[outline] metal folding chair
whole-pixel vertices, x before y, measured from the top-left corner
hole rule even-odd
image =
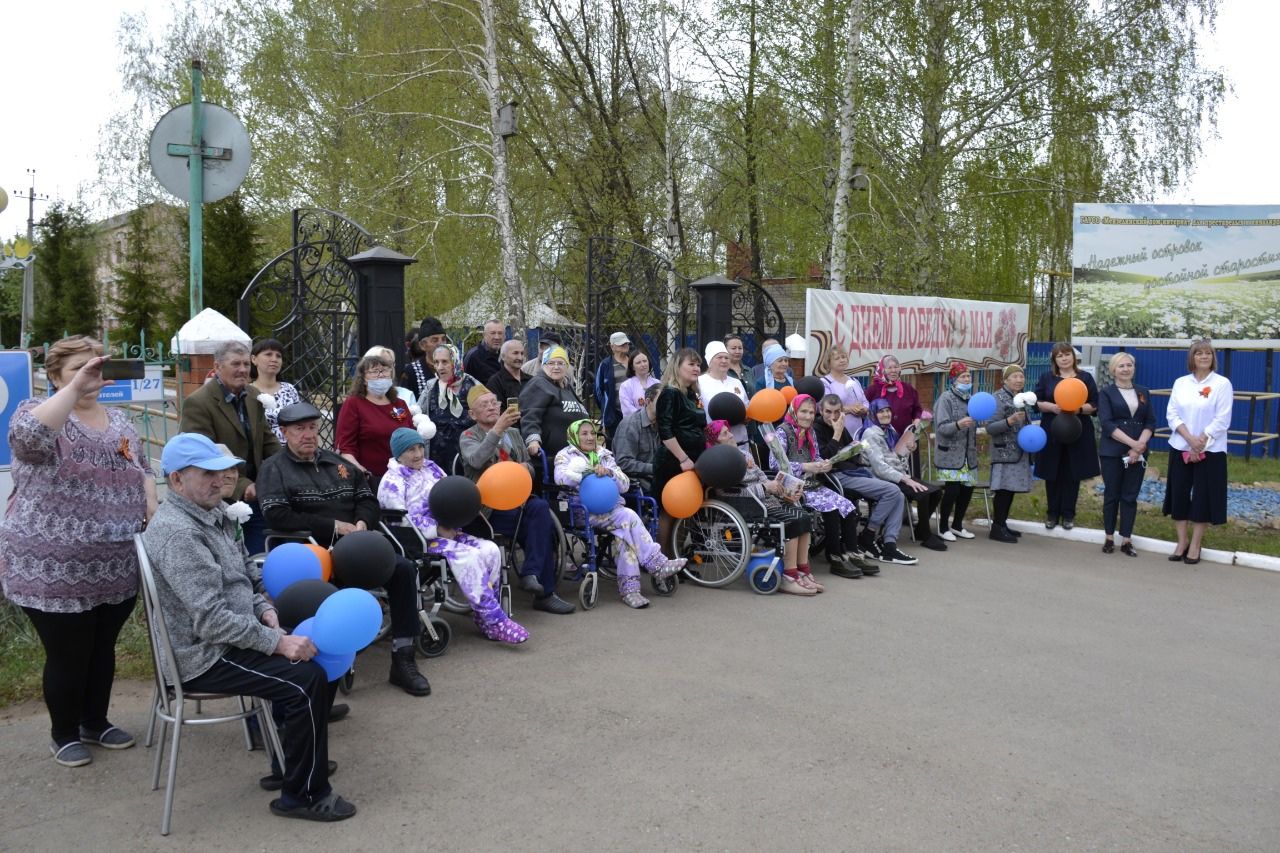
[[[247,748],[252,750],[252,741],[248,726],[249,718],[257,718],[267,748],[284,769],[284,753],[271,713],[271,703],[263,699],[235,695],[184,690],[176,664],[168,631],[160,606],[153,572],[141,534],[135,534],[134,541],[139,563],[140,582],[154,667],[155,689],[151,724],[148,737],[150,747],[157,719],[160,728],[152,774],[152,790],[158,790],[167,726],[172,725],[173,731],[160,833],[167,836],[170,830],[182,730],[184,726],[204,726],[230,722],[242,723]],[[240,710],[215,716],[187,717],[187,701],[199,703],[226,699],[236,699]]]

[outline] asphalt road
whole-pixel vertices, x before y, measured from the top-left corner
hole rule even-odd
[[[516,607],[534,637],[524,648],[500,648],[479,638],[467,619],[455,619],[455,646],[425,666],[435,693],[421,700],[387,686],[385,647],[361,654],[351,716],[331,729],[331,755],[342,764],[333,785],[361,811],[342,825],[317,825],[271,817],[256,778],[265,771],[262,753],[247,753],[234,726],[186,732],[171,838],[157,834],[163,793],[149,791],[150,750],[98,753],[88,769],[61,769],[48,757],[46,716],[38,704],[11,709],[0,722],[0,848],[7,850],[582,850],[1141,850],[1272,851],[1280,849],[1280,676],[1276,648],[1280,575],[1230,566],[1169,564],[1161,555],[1102,556],[1095,546],[1028,536],[1016,547],[976,539],[871,579],[848,581],[824,575],[829,591],[814,599],[754,596],[743,583],[725,591],[689,588],[636,613],[608,594],[593,612],[558,618]],[[113,721],[142,734],[149,688],[119,685]]]

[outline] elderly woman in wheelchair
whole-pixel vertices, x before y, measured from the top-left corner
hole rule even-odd
[[[386,474],[379,484],[378,501],[384,509],[407,512],[408,521],[426,537],[426,555],[445,557],[462,593],[470,604],[476,625],[488,639],[510,644],[521,644],[529,638],[528,631],[509,617],[502,609],[495,592],[501,578],[501,552],[496,544],[461,531],[438,525],[430,510],[428,498],[432,486],[446,476],[436,463],[426,458],[425,442],[417,431],[401,427],[394,432],[390,442],[392,455]]]
[[[656,581],[675,575],[685,564],[685,559],[667,559],[636,512],[625,506],[620,496],[615,506],[607,513],[589,513],[587,517],[592,527],[613,535],[620,597],[628,606],[637,609],[648,607],[649,601],[640,592],[640,568],[650,572]],[[579,420],[572,423],[567,431],[568,445],[557,453],[554,462],[554,479],[557,485],[576,491],[587,474],[614,479],[620,493],[629,490],[630,481],[617,465],[612,453],[597,442],[596,424],[589,420]],[[572,494],[570,500],[577,502],[577,494]]]
[[[801,595],[812,595],[817,593],[794,582],[799,574],[799,559],[803,554],[807,562],[812,526],[812,516],[801,508],[799,494],[786,492],[782,476],[772,477],[756,465],[749,449],[739,448],[747,460],[747,471],[739,487],[719,490],[720,497],[730,503],[750,525],[765,521],[780,522],[783,526],[783,552],[784,576],[791,578],[793,583],[783,583],[786,591]],[[705,432],[708,448],[718,444],[737,446],[736,438],[726,420],[713,420],[707,425]]]

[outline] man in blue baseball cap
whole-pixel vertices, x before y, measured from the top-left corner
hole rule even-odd
[[[328,760],[327,727],[330,698],[325,670],[311,660],[317,651],[309,637],[287,635],[280,627],[274,606],[265,598],[260,573],[237,538],[235,523],[224,514],[221,495],[225,470],[243,461],[223,454],[207,436],[194,433],[181,433],[168,440],[160,460],[170,491],[142,536],[155,576],[159,603],[170,636],[176,667],[187,690],[263,697],[273,703],[276,714],[283,717],[282,739],[285,763],[281,797],[271,802],[270,809],[275,815],[319,821],[339,821],[355,815],[356,807],[333,792],[327,779],[336,767]]]

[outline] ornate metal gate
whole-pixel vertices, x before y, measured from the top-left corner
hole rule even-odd
[[[357,321],[357,275],[346,259],[375,245],[369,232],[337,212],[318,208],[293,210],[293,246],[265,265],[248,285],[238,302],[238,325],[253,338],[274,337],[285,346],[283,376],[297,387],[300,394],[327,415],[321,426],[321,443],[332,448],[336,405],[345,397],[353,367],[359,356]]]
[[[652,356],[664,360],[684,343],[690,330],[691,294],[687,278],[676,272],[674,293],[669,287],[668,274],[675,268],[668,258],[646,247],[626,240],[597,236],[591,238],[588,246],[586,371],[592,371],[609,354],[608,335],[615,331],[625,331],[635,344],[642,342]]]
[[[775,338],[780,342],[784,342],[787,332],[784,317],[774,298],[756,279],[738,278],[740,287],[732,294],[730,325],[732,331],[745,336],[753,336],[751,343],[758,349],[761,342],[767,338]]]

